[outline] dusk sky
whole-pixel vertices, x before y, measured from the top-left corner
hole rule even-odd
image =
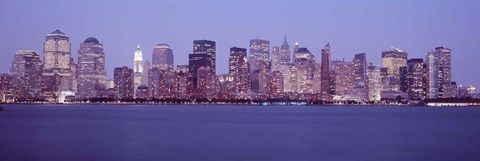
[[[47,34],[58,29],[69,35],[72,46],[72,56],[76,61],[79,44],[89,37],[95,37],[104,45],[108,77],[112,78],[114,67],[125,66],[133,67],[134,49],[139,43],[143,51],[144,60],[150,60],[154,45],[160,43],[167,43],[173,48],[175,65],[188,64],[188,54],[192,52],[192,40],[203,39],[217,41],[217,74],[227,73],[229,48],[234,46],[248,48],[250,39],[257,38],[269,40],[272,46],[280,46],[286,33],[290,47],[296,42],[312,51],[319,63],[321,50],[326,43],[330,42],[332,49],[332,60],[339,59],[351,60],[355,53],[365,52],[369,63],[380,64],[381,52],[394,46],[408,52],[408,58],[425,58],[427,52],[438,46],[452,48],[452,64],[453,80],[464,85],[472,84],[480,86],[480,11],[480,1],[474,0],[335,0],[328,1],[312,0],[204,0],[198,1],[176,0],[151,1],[135,0],[122,1],[102,0],[84,0],[76,1],[54,0],[1,0],[0,5],[1,36],[0,41],[0,72],[8,72],[15,52],[20,49],[34,49],[43,57],[43,43]]]

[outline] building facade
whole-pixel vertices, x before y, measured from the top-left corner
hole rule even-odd
[[[134,97],[134,73],[133,69],[132,69],[125,66],[123,67],[118,67],[114,69],[114,78],[115,98],[118,99],[133,99]]]
[[[174,68],[174,58],[173,51],[169,45],[167,44],[157,44],[154,49],[152,55],[152,67],[155,67],[159,68],[163,70],[173,70]]]
[[[106,79],[105,59],[105,55],[104,51],[103,46],[96,38],[91,37],[86,39],[82,44],[81,42],[78,52],[78,57],[77,76],[78,82],[77,91],[78,91],[76,96],[79,98],[84,98],[101,97],[106,89],[105,83]]]

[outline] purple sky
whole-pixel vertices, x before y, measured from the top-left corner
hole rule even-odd
[[[250,39],[258,37],[262,39],[270,40],[272,45],[281,45],[285,33],[291,46],[298,40],[301,47],[307,47],[320,61],[320,52],[325,43],[330,42],[332,49],[332,59],[342,59],[351,60],[354,53],[365,52],[369,62],[380,64],[381,52],[393,46],[407,51],[409,58],[425,58],[427,51],[439,46],[452,48],[452,57],[453,79],[462,84],[480,84],[479,62],[480,64],[480,1],[476,0],[346,0],[342,1],[298,0],[211,0],[191,1],[183,0],[151,1],[131,0],[127,1],[95,0],[66,1],[62,0],[9,0],[0,2],[1,37],[0,42],[0,72],[7,72],[15,51],[21,49],[35,49],[43,57],[43,44],[46,34],[58,29],[69,35],[72,46],[72,55],[76,61],[79,43],[91,36],[96,37],[105,47],[108,75],[111,79],[114,66],[132,66],[134,53],[137,44],[141,45],[146,60],[150,60],[153,47],[158,43],[169,43],[173,49],[175,58],[175,65],[188,63],[188,54],[192,52],[192,44],[194,39],[209,39],[217,42],[217,73],[227,73],[227,68],[229,48],[234,46],[247,48]]]

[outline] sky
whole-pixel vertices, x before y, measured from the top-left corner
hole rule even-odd
[[[159,43],[168,43],[173,49],[175,66],[181,64],[188,64],[188,54],[193,52],[193,40],[204,39],[216,41],[217,47],[217,74],[228,73],[227,69],[229,48],[234,46],[248,48],[250,39],[258,38],[271,41],[271,46],[281,46],[285,34],[291,47],[297,42],[303,47],[307,47],[320,63],[321,50],[327,42],[332,46],[332,60],[339,59],[351,60],[356,53],[367,53],[367,61],[376,64],[381,64],[381,52],[396,47],[408,52],[408,58],[425,58],[427,52],[438,46],[452,48],[452,68],[453,80],[464,85],[472,84],[480,87],[480,13],[478,0],[274,0],[114,0],[86,0],[76,1],[54,0],[1,0],[0,5],[0,72],[8,72],[15,52],[21,49],[32,49],[38,51],[43,61],[43,43],[47,34],[57,29],[69,35],[72,48],[72,56],[76,62],[79,44],[89,37],[95,37],[103,44],[106,55],[107,76],[111,79],[113,75],[113,68],[123,66],[133,67],[134,51],[138,43],[142,47],[144,60],[150,60],[154,46]]]

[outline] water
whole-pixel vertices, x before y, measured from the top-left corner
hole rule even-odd
[[[334,107],[330,106],[304,107],[217,106],[169,106],[99,105],[93,106],[65,105],[4,105],[5,111],[0,112],[0,161],[26,160],[31,161],[58,161],[62,160],[77,161],[113,161],[126,160],[130,161],[147,160],[178,161],[262,161],[266,160],[285,161],[316,161],[320,160],[339,161],[431,160],[460,161],[480,161],[480,108],[389,107]]]

